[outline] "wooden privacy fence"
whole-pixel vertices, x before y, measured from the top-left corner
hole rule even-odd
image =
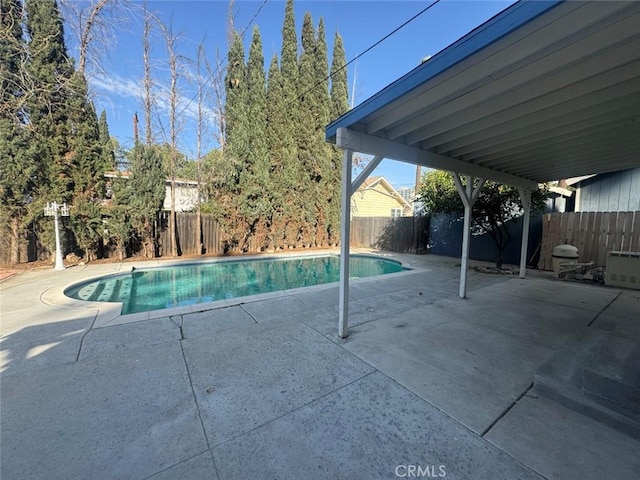
[[[351,245],[355,247],[369,247],[398,252],[416,252],[425,251],[428,243],[429,225],[427,217],[354,217],[351,223]],[[187,255],[199,254],[196,230],[196,213],[178,213],[176,217],[177,239],[180,255]],[[224,249],[221,240],[221,229],[211,214],[202,214],[202,225],[203,245],[206,254],[222,254]],[[161,217],[162,227],[159,240],[160,256],[171,256],[171,246],[168,226],[169,220],[169,212],[162,212]]]
[[[593,261],[599,266],[605,266],[607,251],[618,251],[635,252],[640,251],[640,211],[635,212],[588,212],[552,213],[543,215],[543,232],[539,268],[545,270],[552,270],[552,255],[554,247],[561,244],[569,244],[578,247],[579,262],[588,262]]]
[[[355,247],[367,247],[376,248],[403,253],[426,253],[429,239],[429,217],[402,217],[398,218],[384,217],[357,217],[352,219],[351,232],[351,245]],[[182,213],[176,213],[176,219],[178,251],[180,255],[196,255],[200,253],[198,249],[199,240],[196,230],[197,217],[195,213]],[[212,215],[208,214],[202,214],[202,240],[204,253],[212,255],[222,255],[224,251],[224,246],[221,240],[222,234],[221,228]],[[171,245],[169,227],[169,212],[161,212],[159,219],[159,254],[163,257],[171,257]],[[0,263],[10,263],[9,251],[4,240],[9,239],[8,232],[0,242]],[[36,254],[37,240],[33,234],[24,240],[25,248],[36,252],[29,255],[29,261],[35,260]],[[5,233],[0,228],[0,236]],[[110,252],[104,252],[108,257]]]
[[[355,217],[351,219],[350,245],[354,247],[368,247],[403,253],[425,253],[429,242],[429,217],[422,216],[414,217]]]
[[[196,231],[197,213],[181,213],[176,214],[177,242],[179,246],[179,251],[181,255],[188,255],[199,254],[198,247],[198,240]],[[201,216],[202,222],[202,241],[205,254],[223,254],[223,246],[220,238],[221,234],[219,225],[212,215],[204,214]],[[170,212],[161,212],[161,219],[162,227],[159,238],[159,250],[161,256],[171,256],[171,245],[170,234],[168,226]]]

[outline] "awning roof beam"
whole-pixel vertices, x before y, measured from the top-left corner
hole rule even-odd
[[[374,155],[399,161],[473,176],[490,179],[495,181],[525,188],[537,188],[537,182],[498,171],[464,162],[442,155],[412,147],[393,141],[387,140],[345,128],[339,128],[336,137],[336,144],[341,148]]]

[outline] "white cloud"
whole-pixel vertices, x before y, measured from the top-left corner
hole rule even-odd
[[[100,91],[103,95],[110,94],[124,98],[133,99],[142,106],[144,96],[144,90],[141,81],[137,81],[117,75],[109,76],[96,76],[91,79],[92,87]],[[162,116],[159,120],[166,124],[171,111],[170,100],[170,89],[162,85],[154,85],[152,89],[153,102],[157,109],[157,115]],[[176,114],[192,122],[197,121],[198,111],[197,100],[192,96],[178,95]],[[203,110],[204,119],[211,127],[216,124],[217,113],[213,108],[205,107]],[[117,101],[112,100],[113,103],[117,105]]]

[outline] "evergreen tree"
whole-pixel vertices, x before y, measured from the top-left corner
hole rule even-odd
[[[259,29],[254,27],[247,66],[247,104],[248,117],[251,121],[248,138],[249,150],[248,159],[240,179],[243,200],[239,210],[245,219],[250,231],[246,234],[250,237],[251,245],[245,242],[244,249],[257,250],[266,246],[266,242],[271,222],[272,210],[270,198],[269,165],[266,126],[267,117],[266,98],[266,88],[263,49]]]
[[[285,179],[284,185],[289,188],[285,202],[285,216],[289,219],[285,229],[285,243],[289,246],[301,246],[301,232],[304,216],[304,209],[299,206],[299,200],[304,184],[303,179],[304,173],[299,163],[297,150],[298,146],[297,138],[294,134],[300,126],[298,95],[298,48],[293,4],[293,0],[287,0],[282,32],[283,36],[281,59],[281,68],[283,103],[286,114],[283,125],[284,130],[293,133],[283,138],[288,143],[282,152],[285,156],[281,159],[284,165],[283,172]]]
[[[72,181],[73,203],[79,200],[90,201],[98,201],[104,197],[104,173],[110,166],[105,160],[101,144],[98,121],[93,104],[88,98],[87,84],[84,75],[79,72],[75,72],[70,79],[68,92],[67,109],[68,126],[70,137],[68,141],[67,163]]]
[[[104,210],[105,218],[105,236],[109,242],[113,243],[119,260],[122,260],[128,256],[128,249],[129,243],[133,236],[132,218],[133,212],[131,206],[131,199],[134,193],[132,189],[132,183],[129,178],[119,177],[111,179],[111,199],[107,204]]]
[[[299,107],[298,118],[298,124],[296,128],[299,164],[303,170],[303,181],[300,187],[298,195],[303,216],[301,226],[303,243],[309,245],[315,244],[316,225],[318,217],[318,212],[316,206],[318,200],[322,195],[319,184],[322,174],[317,149],[319,143],[316,139],[318,116],[317,96],[314,85],[316,79],[315,62],[316,37],[311,16],[308,11],[304,16],[302,30],[302,52],[299,63],[298,102]]]
[[[23,123],[20,106],[20,99],[24,94],[23,65],[26,60],[25,44],[21,25],[22,21],[22,7],[19,0],[0,0],[0,93],[2,102],[0,106],[0,118],[9,119],[17,123]]]
[[[330,74],[331,76],[331,89],[330,93],[331,99],[331,105],[330,120],[333,121],[348,111],[349,107],[348,98],[348,88],[346,62],[346,57],[341,36],[336,32],[334,40],[334,46],[332,56],[332,62]]]
[[[329,94],[328,59],[328,55],[324,22],[323,18],[321,18],[318,26],[315,55],[315,86],[314,91],[317,97],[318,118],[316,123],[317,127],[321,132],[322,138],[324,143],[324,130],[326,126],[330,121],[330,110],[331,100]]]
[[[131,169],[129,200],[131,224],[143,246],[144,255],[148,258],[154,257],[157,249],[157,241],[154,230],[154,223],[162,208],[165,195],[165,174],[162,164],[162,155],[157,147],[137,144],[130,153]],[[117,216],[123,213],[117,211]],[[125,199],[128,194],[124,194]]]
[[[332,206],[332,201],[339,204],[339,200],[333,197],[332,173],[333,163],[331,158],[333,153],[331,146],[325,140],[325,127],[329,123],[330,111],[329,81],[328,74],[328,57],[324,21],[321,17],[318,25],[315,54],[315,71],[314,88],[316,111],[315,138],[318,161],[322,175],[319,181],[319,194],[316,201],[317,216],[316,242],[319,246],[326,245],[329,240],[329,218],[328,213]]]
[[[244,48],[241,37],[234,31],[228,55],[228,62],[225,86],[225,119],[226,123],[224,157],[216,161],[216,172],[213,180],[217,188],[212,189],[212,210],[222,227],[224,234],[225,250],[237,250],[242,248],[248,228],[240,208],[242,204],[241,197],[241,180],[244,176],[243,172],[248,164],[250,156],[250,148],[249,144],[250,126],[246,67],[244,57]]]
[[[225,107],[226,131],[226,155],[234,169],[233,176],[235,185],[231,188],[237,188],[239,181],[239,174],[249,155],[249,147],[247,123],[248,113],[246,70],[244,55],[244,48],[241,37],[234,32],[234,39],[229,51],[225,93],[226,99]]]
[[[39,148],[37,154],[43,161],[43,171],[46,181],[36,189],[38,201],[32,203],[35,214],[39,215],[44,201],[65,202],[71,204],[71,226],[77,243],[89,259],[94,255],[101,237],[101,213],[99,202],[103,197],[105,164],[99,137],[98,121],[93,104],[88,97],[87,82],[82,72],[74,72],[73,60],[68,56],[64,38],[63,25],[56,0],[27,0],[25,5],[27,14],[26,25],[29,38],[29,52],[28,73],[34,87],[27,100],[29,126],[35,136],[34,144]],[[47,221],[42,224],[45,237],[50,233],[52,222]]]
[[[285,161],[292,156],[291,148],[293,144],[292,131],[287,128],[288,113],[286,107],[283,90],[282,78],[276,55],[274,53],[269,68],[267,90],[267,110],[266,135],[268,150],[270,158],[271,197],[272,207],[271,232],[271,247],[280,248],[285,245],[285,229],[290,218],[288,214],[291,202],[291,192],[295,185],[291,184],[286,168],[289,164]]]
[[[27,14],[26,25],[29,38],[29,53],[28,74],[35,87],[28,99],[28,112],[30,125],[36,137],[36,142],[42,150],[39,154],[44,160],[44,173],[46,177],[46,185],[38,192],[52,200],[69,202],[73,188],[70,172],[71,165],[69,140],[72,134],[69,128],[69,86],[73,72],[73,61],[68,57],[64,39],[64,31],[56,0],[27,0],[25,4]],[[43,205],[37,204],[38,209]]]
[[[28,122],[32,137],[34,153],[39,160],[39,167],[42,180],[35,187],[33,193],[33,202],[29,206],[29,218],[33,220],[39,243],[50,252],[54,251],[55,239],[53,222],[43,216],[43,208],[48,201],[53,201],[70,203],[73,189],[73,181],[71,177],[72,159],[69,154],[70,148],[71,131],[69,127],[69,86],[73,72],[73,61],[68,57],[64,39],[63,23],[55,0],[25,0],[25,6],[29,56],[26,65],[26,74],[31,84],[25,103],[28,114]],[[66,220],[61,223],[62,230],[63,250],[67,248],[65,231]]]
[[[15,263],[25,260],[21,255],[21,240],[24,230],[28,204],[30,196],[40,179],[36,153],[29,131],[25,124],[26,120],[22,103],[26,93],[24,65],[26,59],[25,44],[21,25],[22,21],[22,7],[19,0],[0,0],[0,179],[0,227],[9,229],[8,241],[2,246],[10,251],[10,262]]]
[[[336,31],[332,56],[331,74],[331,88],[330,92],[331,102],[330,116],[333,121],[349,110],[348,96],[348,88],[346,64],[346,58],[341,36]],[[329,173],[330,200],[327,210],[328,233],[331,244],[337,244],[340,238],[340,222],[341,210],[340,205],[343,156],[342,150],[335,146],[331,146],[332,151]]]
[[[114,145],[110,135],[109,130],[106,113],[103,109],[99,118],[98,128],[99,134],[99,141],[102,152],[102,162],[107,168],[111,170],[116,168],[116,162],[115,158]]]
[[[73,183],[73,196],[70,221],[75,238],[87,261],[91,261],[101,250],[103,229],[102,222],[102,211],[99,201],[104,198],[105,182],[104,173],[109,167],[104,158],[100,139],[98,123],[93,103],[87,99],[87,86],[83,73],[75,72],[71,78],[68,105],[69,111],[69,124],[71,136],[69,143],[70,150],[67,155],[71,160],[70,173]]]

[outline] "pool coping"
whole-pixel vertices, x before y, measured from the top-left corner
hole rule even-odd
[[[121,315],[123,304],[119,302],[100,302],[75,299],[66,296],[64,292],[73,285],[98,279],[120,276],[136,269],[150,269],[192,264],[275,259],[285,257],[318,257],[330,255],[339,255],[340,250],[329,250],[325,252],[283,252],[267,254],[226,257],[177,259],[163,260],[144,260],[140,263],[131,265],[130,270],[124,269],[116,273],[95,275],[63,285],[50,288],[42,293],[40,300],[49,306],[88,310],[96,313],[92,328],[98,328],[182,315],[226,308],[261,301],[275,299],[307,292],[319,291],[336,287],[340,282],[335,282],[271,292],[182,306]],[[416,267],[390,253],[355,251],[353,255],[383,258],[399,262],[404,271],[386,274],[395,277],[414,274],[424,269]],[[376,276],[350,279],[350,285],[379,280],[381,275]]]

